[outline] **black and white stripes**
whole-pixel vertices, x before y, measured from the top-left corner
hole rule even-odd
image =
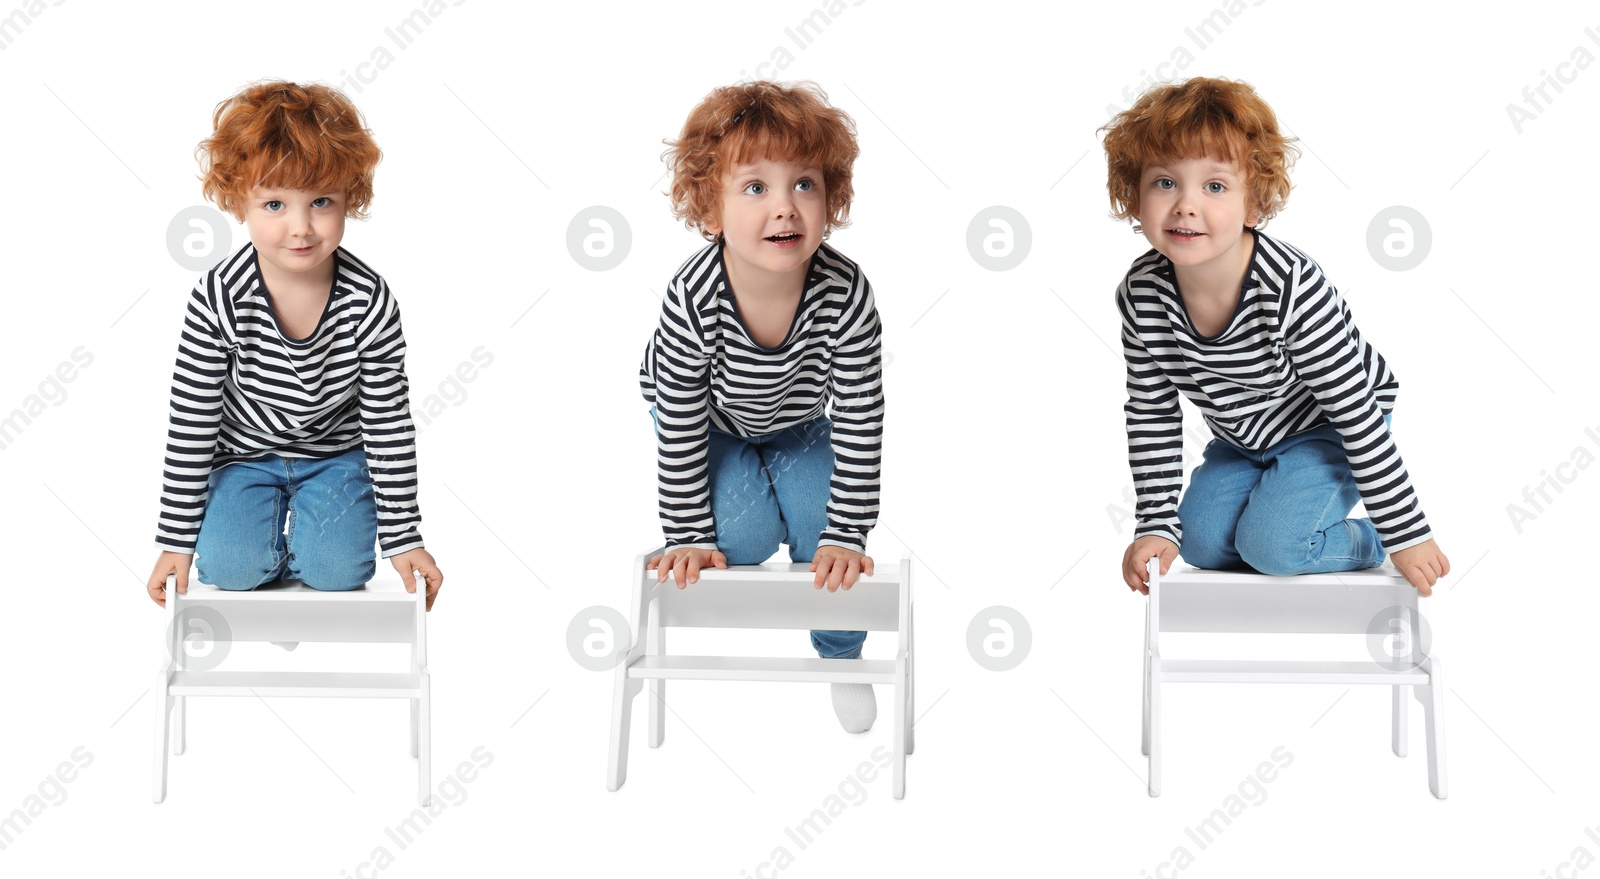
[[[415,433],[409,410],[399,309],[382,278],[342,248],[335,252],[335,277],[327,307],[314,332],[304,340],[291,340],[280,330],[261,277],[255,247],[247,244],[205,275],[192,291],[179,346],[173,382],[157,547],[192,554],[205,508],[209,473],[229,463],[272,455],[321,459],[363,446],[375,489],[379,543],[385,558],[420,546]]]
[[[870,285],[854,263],[824,243],[813,257],[803,294],[787,338],[774,349],[756,344],[739,318],[733,294],[726,283],[720,248],[711,244],[681,266],[669,285],[659,327],[646,349],[640,372],[641,392],[656,407],[660,510],[667,546],[717,548],[706,465],[709,426],[740,436],[757,437],[830,414],[835,461],[827,507],[828,524],[819,543],[862,551],[878,513],[883,405],[880,327]]]
[[[1387,550],[1392,552],[1430,539],[1431,533],[1383,415],[1394,407],[1399,383],[1380,354],[1361,338],[1346,304],[1315,262],[1296,249],[1257,232],[1254,252],[1235,314],[1223,331],[1211,339],[1198,334],[1187,316],[1170,261],[1153,249],[1135,262],[1117,293],[1128,374],[1125,410],[1130,460],[1137,498],[1137,535],[1154,534],[1182,542],[1177,510],[1183,475],[1180,393],[1197,406],[1216,437],[1242,448],[1260,451],[1294,434],[1331,423],[1341,436],[1365,507]]]

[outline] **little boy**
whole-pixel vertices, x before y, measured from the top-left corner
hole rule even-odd
[[[414,570],[424,573],[429,609],[444,578],[419,534],[414,430],[408,405],[404,342],[398,307],[384,280],[340,246],[346,217],[365,218],[380,152],[357,111],[342,94],[326,86],[264,81],[217,106],[213,136],[200,144],[204,194],[246,224],[251,241],[202,277],[190,296],[174,374],[157,545],[162,551],[146,587],[154,601],[165,606],[165,578],[175,573],[178,593],[186,593],[190,560],[195,554],[200,581],[228,590],[249,590],[278,579],[296,580],[318,590],[341,591],[361,588],[373,576],[375,540],[412,592]]]
[[[1147,593],[1145,563],[1159,555],[1163,573],[1178,554],[1198,568],[1250,568],[1276,575],[1345,571],[1381,565],[1387,551],[1398,570],[1425,596],[1449,568],[1422,511],[1388,427],[1399,384],[1381,354],[1363,339],[1341,297],[1310,256],[1257,230],[1284,206],[1290,187],[1287,171],[1298,151],[1279,133],[1273,111],[1246,83],[1197,78],[1152,89],[1104,127],[1110,200],[1117,219],[1135,219],[1153,249],[1135,261],[1117,293],[1128,373],[1125,413],[1137,505],[1136,537],[1124,555],[1123,577],[1129,587]],[[1201,410],[1214,435],[1179,502],[1183,473],[1180,392]],[[1359,499],[1371,518],[1345,518]]]
[[[680,589],[695,582],[702,567],[763,563],[785,542],[792,561],[810,561],[817,588],[848,589],[874,565],[863,549],[877,517],[883,411],[880,329],[871,288],[859,266],[823,242],[832,229],[846,225],[852,194],[852,166],[858,152],[852,121],[813,86],[756,82],[716,90],[694,109],[670,151],[674,213],[712,242],[685,262],[669,284],[659,327],[647,347],[640,372],[641,391],[653,407],[658,439],[659,507],[667,544],[662,555],[649,560],[662,583],[671,574]],[[843,727],[853,733],[871,728],[877,710],[869,684],[833,684],[832,702]],[[812,645],[822,657],[859,657],[866,632],[812,631]]]

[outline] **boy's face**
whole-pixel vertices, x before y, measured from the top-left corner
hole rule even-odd
[[[264,271],[282,278],[320,279],[327,270],[329,259],[342,240],[346,214],[345,195],[337,190],[314,191],[258,187],[253,191],[244,216],[249,236],[265,266]]]
[[[1197,268],[1238,265],[1239,249],[1250,243],[1243,233],[1245,226],[1254,226],[1259,220],[1248,206],[1246,180],[1235,162],[1206,157],[1189,159],[1171,159],[1147,166],[1142,173],[1138,217],[1144,235],[1157,250],[1179,267]]]
[[[725,259],[737,266],[729,270],[750,277],[757,275],[799,275],[802,281],[811,259],[822,242],[828,213],[823,174],[819,167],[765,159],[732,167],[724,178],[719,214],[704,223],[708,232],[725,235]]]

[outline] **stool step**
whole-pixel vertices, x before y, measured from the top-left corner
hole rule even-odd
[[[175,671],[169,691],[171,696],[266,696],[415,698],[421,695],[421,675],[405,673],[305,672],[260,671]]]
[[[707,680],[821,682],[894,684],[896,664],[893,660],[848,660],[807,658],[657,655],[641,657],[627,668],[628,678]]]
[[[1160,681],[1167,682],[1313,683],[1371,684],[1394,685],[1428,685],[1429,673],[1416,668],[1392,670],[1373,662],[1349,661],[1213,660],[1177,660],[1161,659],[1160,664]]]

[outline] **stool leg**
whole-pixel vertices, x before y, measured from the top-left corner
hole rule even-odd
[[[1159,670],[1153,667],[1151,676],[1147,678],[1149,690],[1148,723],[1149,734],[1148,751],[1148,792],[1150,797],[1159,797],[1161,786],[1161,686],[1154,674]]]
[[[1392,688],[1392,748],[1394,753],[1401,758],[1407,756],[1408,748],[1408,701],[1407,685],[1396,685]]]
[[[410,725],[410,756],[419,758],[419,743],[420,699],[412,698],[408,700],[408,710]],[[417,646],[414,641],[411,647],[411,656],[410,667],[411,673],[416,674],[420,672],[417,660]]]
[[[175,755],[182,755],[186,749],[186,704],[186,697],[173,697],[172,734],[171,753]]]
[[[182,755],[186,749],[186,697],[178,696],[173,698],[171,722],[171,754]],[[183,643],[179,639],[173,656],[174,670],[184,670],[186,666],[184,660],[186,655],[183,649]],[[213,643],[211,647],[214,651],[217,646]]]
[[[629,739],[631,728],[631,708],[633,700],[642,688],[642,680],[627,677],[625,664],[617,669],[618,676],[614,691],[608,773],[608,791],[616,791],[626,780]]]
[[[664,740],[665,688],[666,681],[657,679],[649,682],[648,726],[647,737],[649,748],[658,748]],[[665,634],[660,622],[659,611],[659,601],[651,601],[646,638],[646,653],[650,655],[662,655],[665,650]]]
[[[1424,707],[1430,790],[1436,798],[1443,799],[1448,796],[1442,710],[1443,692],[1440,663],[1436,657],[1430,657],[1423,663],[1429,674],[1429,685],[1413,687],[1416,698]]]
[[[420,805],[427,806],[431,804],[431,731],[430,676],[424,672],[420,677],[420,696],[415,700],[418,719],[418,800]]]
[[[166,694],[169,678],[168,671],[164,669],[158,673],[158,679],[155,691],[155,739],[152,796],[155,803],[163,803],[166,791],[167,758],[169,709],[171,705],[171,698]]]
[[[905,790],[905,767],[908,750],[908,703],[907,696],[908,668],[902,667],[901,674],[897,675],[894,687],[895,700],[894,733],[893,794],[895,799],[903,799]]]
[[[1147,605],[1146,612],[1146,626],[1142,678],[1143,682],[1142,703],[1142,720],[1141,753],[1147,757],[1150,753],[1151,729],[1151,663],[1149,649],[1149,611]]]
[[[907,648],[907,681],[905,702],[908,721],[905,732],[906,755],[914,754],[914,747],[916,715],[914,709],[915,680],[914,667],[914,611],[908,605]]]

